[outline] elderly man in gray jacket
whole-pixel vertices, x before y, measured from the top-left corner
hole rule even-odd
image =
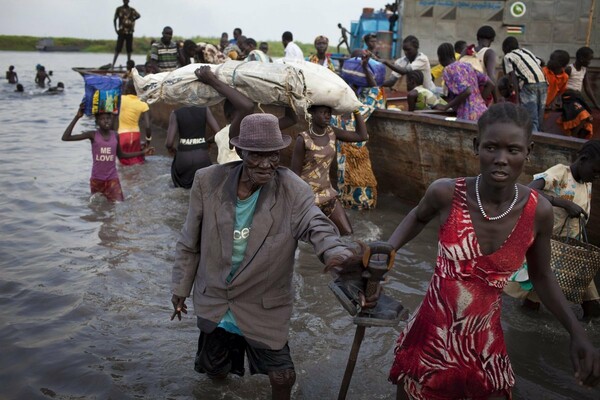
[[[360,260],[359,252],[341,242],[336,228],[314,204],[314,196],[309,186],[288,169],[279,166],[280,151],[290,144],[291,138],[281,134],[276,116],[268,114],[252,114],[243,119],[240,126],[240,135],[231,139],[231,143],[242,152],[242,161],[208,167],[197,171],[191,191],[188,214],[176,247],[176,261],[172,271],[173,318],[186,311],[185,299],[193,292],[194,309],[200,334],[194,369],[213,378],[224,378],[229,373],[244,375],[244,353],[248,358],[250,372],[269,375],[273,399],[289,399],[296,376],[287,341],[293,300],[292,281],[295,251],[299,240],[311,243],[321,261],[329,267],[348,267]]]

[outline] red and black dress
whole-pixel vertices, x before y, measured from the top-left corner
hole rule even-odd
[[[521,266],[527,250],[534,241],[533,230],[538,195],[533,190],[513,230],[501,247],[492,254],[484,255],[480,248],[467,205],[465,178],[458,178],[456,182],[451,211],[445,223],[440,227],[437,261],[433,277],[422,304],[399,337],[395,351],[395,360],[391,369],[389,379],[396,384],[404,382],[405,391],[415,399],[441,400],[454,399],[482,399],[494,394],[510,396],[515,379],[506,349],[500,321],[502,290],[511,274]]]

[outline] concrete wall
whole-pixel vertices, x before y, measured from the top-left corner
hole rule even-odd
[[[527,12],[520,18],[512,17],[509,8],[516,0],[498,1],[448,0],[410,0],[403,2],[403,17],[402,38],[412,34],[420,39],[421,49],[431,60],[437,60],[437,47],[443,42],[453,42],[464,39],[468,43],[476,43],[476,30],[483,25],[490,25],[496,30],[497,36],[492,48],[501,56],[501,43],[507,36],[507,25],[525,25],[525,33],[516,36],[521,44],[543,59],[547,59],[554,49],[565,49],[573,57],[577,49],[585,44],[591,0],[524,0]],[[600,57],[600,3],[596,3],[590,46],[594,49],[596,58]]]

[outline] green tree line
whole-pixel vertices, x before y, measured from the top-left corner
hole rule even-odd
[[[105,53],[114,53],[116,40],[100,39],[94,40],[90,39],[53,37],[53,46],[66,46],[70,47],[75,46],[82,52]],[[37,51],[36,46],[41,37],[27,36],[0,35],[0,50],[7,51]],[[152,39],[157,40],[160,38],[138,37],[134,37],[133,49],[133,53],[139,55],[144,55],[149,53]],[[269,54],[273,57],[282,57],[284,53],[283,44],[279,41],[267,41],[269,44]],[[316,52],[312,43],[297,43],[306,56]],[[190,39],[196,42],[204,42],[218,45],[219,38],[194,37]],[[329,51],[336,52],[335,47],[330,46]],[[174,40],[183,40],[188,38],[175,37]]]

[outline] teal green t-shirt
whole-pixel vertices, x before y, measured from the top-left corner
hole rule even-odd
[[[240,265],[243,260],[249,237],[252,221],[260,191],[259,189],[246,199],[242,200],[238,198],[236,202],[234,230],[233,237],[232,267],[227,279],[228,284],[235,274]],[[218,326],[234,334],[243,335],[236,323],[233,313],[229,309],[223,317]]]

